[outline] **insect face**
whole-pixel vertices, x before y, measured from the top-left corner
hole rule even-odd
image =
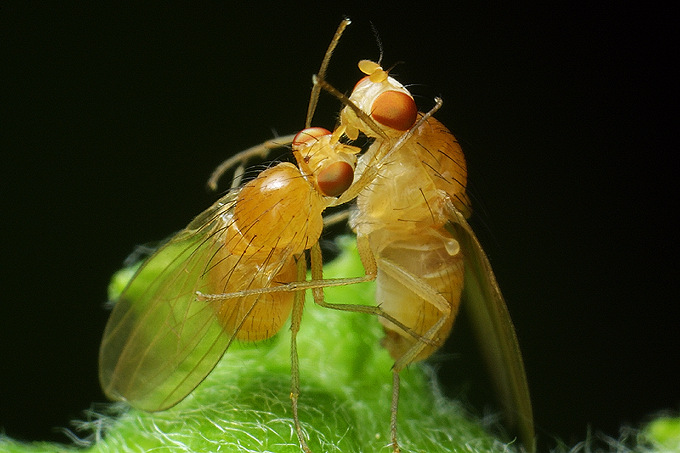
[[[359,64],[359,69],[367,75],[356,84],[349,100],[381,126],[381,132],[393,137],[398,137],[411,128],[416,122],[418,110],[412,96],[404,86],[389,75],[376,63],[363,59]],[[346,106],[341,113],[341,121],[348,129],[347,135],[351,138],[356,138],[358,130],[370,137],[378,137],[377,132],[361,122],[352,108]]]

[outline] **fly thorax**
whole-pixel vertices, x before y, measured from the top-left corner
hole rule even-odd
[[[234,253],[248,255],[274,249],[285,249],[292,253],[300,253],[318,241],[323,225],[322,212],[326,203],[323,198],[303,176],[297,167],[289,163],[281,163],[275,167],[265,170],[255,179],[246,184],[241,191],[234,208],[233,223],[228,230],[226,246]]]
[[[382,167],[378,176],[358,197],[357,203],[361,216],[356,219],[358,223],[364,222],[372,225],[376,228],[381,228],[385,225],[398,225],[400,229],[415,230],[431,226],[439,227],[445,223],[445,194],[437,188],[427,174],[420,166],[411,159],[402,159],[389,162]]]

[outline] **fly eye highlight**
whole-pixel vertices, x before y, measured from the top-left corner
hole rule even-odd
[[[405,131],[411,128],[415,124],[417,116],[417,108],[412,97],[405,93],[400,91],[385,91],[377,97],[373,104],[371,112],[371,117],[377,122],[387,127],[400,131]]]
[[[353,181],[354,175],[353,167],[349,163],[342,161],[338,161],[329,165],[320,171],[317,177],[317,183],[319,188],[324,195],[330,197],[338,197],[350,187]]]

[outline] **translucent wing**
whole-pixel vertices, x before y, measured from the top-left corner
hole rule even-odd
[[[99,355],[100,381],[108,398],[127,401],[135,407],[150,411],[162,410],[173,406],[189,394],[212,370],[237,335],[247,316],[251,316],[256,302],[271,298],[269,294],[214,301],[197,297],[197,291],[206,294],[221,294],[231,291],[266,286],[272,282],[285,263],[268,263],[260,258],[257,267],[248,266],[248,258],[227,254],[225,244],[238,189],[225,196],[200,215],[147,260],[137,272],[117,301],[105,330]],[[284,313],[282,323],[289,314]]]
[[[534,451],[534,436],[533,415],[527,380],[520,349],[513,324],[488,259],[472,229],[462,215],[458,215],[447,227],[458,240],[465,256],[464,302],[479,344],[483,352],[490,373],[493,377],[508,420],[518,431],[519,436],[528,451]]]

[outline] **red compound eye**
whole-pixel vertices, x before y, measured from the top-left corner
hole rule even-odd
[[[318,127],[313,127],[302,130],[294,137],[292,144],[294,149],[298,149],[302,147],[315,142],[321,137],[327,135],[331,135],[331,132],[324,128]]]
[[[411,128],[415,123],[417,116],[417,108],[412,97],[403,92],[397,91],[386,91],[378,96],[374,102],[371,113],[374,120],[383,125],[401,131],[405,131]]]
[[[348,163],[343,161],[339,161],[331,164],[319,172],[317,177],[317,181],[319,188],[324,195],[331,197],[337,197],[343,193],[349,188],[353,181],[354,174],[353,167]]]

